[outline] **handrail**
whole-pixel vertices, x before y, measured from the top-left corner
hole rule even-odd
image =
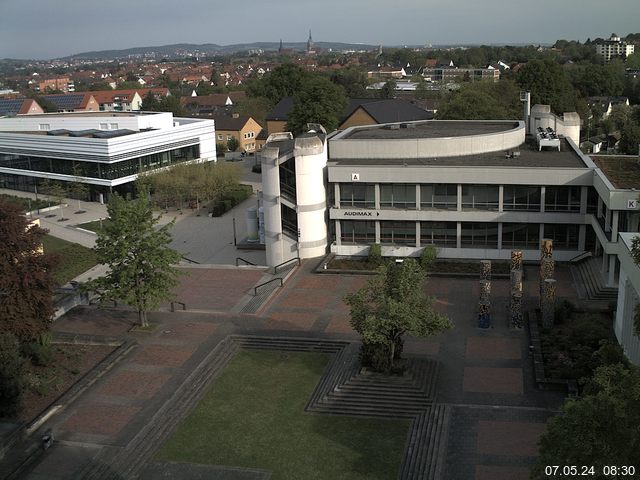
[[[257,292],[258,288],[262,287],[275,281],[279,281],[280,283],[279,287],[282,287],[283,285],[283,279],[279,277],[277,277],[254,287],[254,296],[257,296]]]
[[[244,264],[251,265],[255,266],[256,264],[249,261],[245,259],[240,257],[236,257],[235,262],[236,266],[240,266],[238,265],[238,261],[242,261],[246,263]]]
[[[175,312],[175,304],[181,305],[183,311],[186,311],[186,303],[178,301],[171,301],[170,306],[170,308],[171,312]]]
[[[277,274],[278,272],[278,268],[287,264],[293,261],[296,261],[298,266],[299,265],[301,264],[301,260],[300,257],[295,257],[279,264],[274,267],[274,274]]]
[[[187,256],[182,256],[181,258],[186,261],[193,264],[199,264],[201,263],[194,260],[192,260],[186,257]]]
[[[569,263],[577,263],[582,260],[590,257],[593,255],[591,251],[586,251],[577,255],[569,260]]]

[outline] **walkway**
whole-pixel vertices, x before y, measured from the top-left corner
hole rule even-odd
[[[194,268],[195,276],[185,278],[180,295],[192,296],[187,303],[207,311],[157,312],[149,316],[158,326],[152,333],[128,332],[136,316],[124,310],[95,310],[92,306],[76,309],[54,325],[54,330],[117,336],[135,340],[139,346],[78,400],[45,424],[54,429],[58,441],[27,478],[32,480],[74,478],[92,462],[121,458],[126,448],[143,428],[161,421],[157,414],[175,394],[183,391],[221,340],[232,333],[352,340],[358,339],[348,324],[348,309],[342,302],[343,295],[362,286],[369,277],[356,275],[321,275],[310,272],[317,262],[307,261],[293,273],[289,280],[256,315],[233,314],[249,288],[263,272],[253,270],[219,269],[211,271]],[[478,281],[473,279],[434,278],[427,283],[427,292],[435,297],[436,309],[450,316],[457,326],[454,330],[431,340],[406,339],[405,353],[439,360],[440,367],[435,400],[450,409],[448,441],[443,442],[444,479],[525,479],[536,454],[536,444],[546,421],[562,403],[562,396],[553,393],[538,391],[533,383],[526,333],[510,331],[506,326],[507,280],[494,280],[492,301],[494,316],[494,328],[483,330],[476,329],[474,313],[478,296]],[[569,273],[559,270],[559,295],[576,298]],[[532,304],[536,290],[536,271],[526,271],[525,290]]]

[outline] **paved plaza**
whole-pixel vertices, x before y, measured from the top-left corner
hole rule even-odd
[[[335,339],[357,341],[358,337],[349,326],[349,310],[342,300],[345,294],[361,288],[369,276],[318,274],[313,272],[319,260],[308,260],[291,272],[283,288],[277,289],[256,314],[238,314],[238,306],[251,294],[252,286],[264,279],[265,271],[257,269],[190,267],[177,296],[187,304],[187,311],[170,312],[165,305],[161,311],[150,314],[150,321],[157,326],[152,332],[130,330],[136,319],[135,313],[124,309],[101,309],[91,306],[77,308],[55,323],[53,331],[89,335],[115,337],[135,342],[135,348],[89,388],[85,393],[46,423],[56,434],[55,446],[46,452],[26,477],[31,480],[73,478],[97,462],[123,451],[151,423],[158,421],[156,414],[187,382],[190,376],[224,338],[231,334],[244,334]],[[477,279],[438,277],[427,280],[426,291],[435,298],[435,308],[450,317],[456,325],[454,330],[429,340],[407,339],[404,353],[436,359],[440,362],[436,401],[451,407],[445,458],[445,479],[525,479],[536,454],[536,444],[547,420],[561,405],[562,395],[535,389],[526,332],[508,330],[506,312],[508,279],[493,280],[493,327],[487,330],[476,329],[474,314],[479,292]],[[569,274],[560,268],[557,274],[560,286],[559,293],[567,297],[575,296]],[[530,306],[535,303],[536,270],[526,270],[525,286]],[[238,471],[237,478],[248,478],[246,470]]]

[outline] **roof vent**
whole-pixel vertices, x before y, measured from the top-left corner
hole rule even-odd
[[[400,129],[400,125],[398,124],[388,124],[383,126],[384,129],[393,130],[398,130]]]
[[[402,123],[401,125],[400,123],[400,128],[409,129],[413,129],[415,128],[415,124],[411,123]]]

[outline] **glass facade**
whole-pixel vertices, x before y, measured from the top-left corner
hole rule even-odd
[[[441,247],[456,248],[457,242],[457,222],[420,222],[420,232],[421,245],[425,245],[432,244]]]
[[[540,240],[539,235],[540,228],[538,224],[511,223],[502,223],[502,249],[538,249]]]
[[[457,184],[428,184],[419,186],[421,190],[420,203],[422,209],[434,209],[457,210]]]
[[[341,242],[345,244],[371,244],[376,242],[375,233],[375,221],[354,221],[344,220],[340,222],[341,230]]]
[[[505,185],[503,191],[503,211],[540,211],[541,207],[541,188],[533,186]]]
[[[461,243],[462,247],[481,248],[497,249],[498,245],[498,223],[488,223],[462,222]]]
[[[81,172],[82,176],[100,179],[111,180],[136,174],[143,170],[157,168],[185,161],[196,159],[200,157],[199,145],[193,145],[155,154],[151,154],[111,163],[61,159],[0,153],[0,167],[18,169],[48,173],[55,173],[74,176],[74,172]]]
[[[561,250],[577,250],[578,248],[579,225],[563,224],[544,224],[544,237],[553,240],[554,249]]]
[[[283,196],[296,203],[297,196],[296,195],[296,179],[295,158],[292,158],[279,165],[280,190]]]
[[[404,184],[398,183],[396,184],[380,184],[380,208],[416,209],[416,184]]]
[[[342,208],[347,207],[375,208],[375,188],[374,184],[362,183],[340,184],[340,203]]]
[[[463,210],[498,210],[499,204],[499,185],[462,185],[462,206]]]
[[[380,244],[409,245],[416,246],[416,223],[412,221],[380,221]]]
[[[580,212],[580,196],[581,186],[547,186],[545,194],[545,211],[550,212]]]
[[[285,234],[294,239],[298,239],[298,232],[297,215],[295,211],[291,208],[281,203],[281,212],[282,230]]]

